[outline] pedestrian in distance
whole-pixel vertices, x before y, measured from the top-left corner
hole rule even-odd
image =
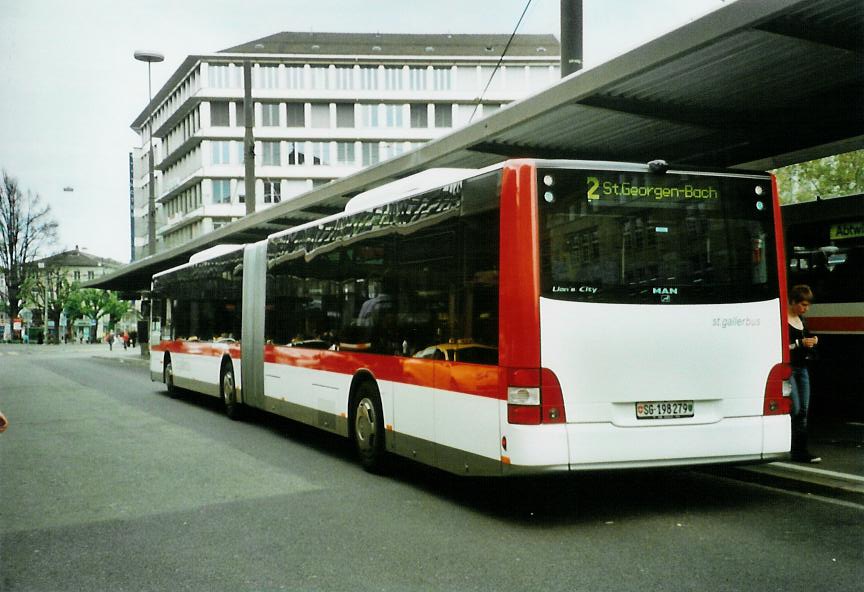
[[[790,292],[787,316],[788,324],[791,373],[792,419],[791,459],[796,462],[813,463],[821,462],[821,458],[811,454],[808,445],[808,416],[810,397],[810,380],[808,366],[816,357],[816,347],[819,339],[808,331],[805,315],[811,305],[814,296],[810,287],[806,285],[795,285]]]
[[[109,347],[109,351],[113,351],[114,335],[110,330],[109,330],[106,335],[106,342],[108,343]]]
[[[130,340],[129,332],[124,330],[121,337],[123,343],[123,347],[124,351],[128,349]]]

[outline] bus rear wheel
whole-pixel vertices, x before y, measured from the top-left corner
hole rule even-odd
[[[164,367],[164,382],[166,385],[166,391],[170,397],[175,398],[178,396],[178,390],[174,383],[174,377],[173,368],[170,357],[165,360]]]
[[[242,407],[237,398],[236,384],[232,365],[226,362],[222,368],[220,379],[220,392],[225,412],[228,417],[233,420],[239,420],[242,416]]]
[[[385,449],[383,413],[379,391],[375,383],[371,381],[365,381],[358,386],[353,398],[351,420],[351,436],[360,461],[365,470],[377,473],[383,469],[386,453]]]

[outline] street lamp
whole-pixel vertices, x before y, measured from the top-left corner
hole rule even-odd
[[[43,324],[43,339],[44,343],[48,343],[48,320],[49,308],[48,304],[49,296],[49,289],[48,285],[49,277],[49,273],[44,262],[42,261],[37,263],[37,268],[45,271],[44,303]],[[59,326],[58,328],[58,339],[59,337]]]
[[[148,209],[148,255],[154,255],[156,251],[156,231],[154,171],[153,154],[153,143],[152,132],[153,114],[151,110],[148,119],[148,145],[149,161],[148,182],[149,186]],[[139,50],[134,52],[134,57],[136,60],[146,62],[148,66],[148,107],[152,100],[151,71],[151,63],[164,61],[164,55],[155,52]]]

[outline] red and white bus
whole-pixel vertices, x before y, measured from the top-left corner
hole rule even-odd
[[[435,169],[355,197],[340,214],[278,233],[256,244],[219,248],[154,277],[153,326],[151,376],[174,392],[179,386],[222,398],[231,418],[249,405],[351,438],[365,467],[376,470],[389,452],[460,474],[493,475],[555,471],[766,461],[786,457],[790,445],[784,253],[776,189],[769,174],[668,169],[665,163],[638,164],[553,160],[512,160],[483,170]]]
[[[864,195],[857,194],[786,205],[782,209],[787,248],[789,285],[807,284],[814,290],[815,301],[807,314],[808,328],[819,336],[818,359],[810,362],[810,375],[813,392],[811,415],[864,422],[864,399],[860,386],[864,381]]]

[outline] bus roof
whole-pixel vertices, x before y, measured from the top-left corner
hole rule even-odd
[[[244,248],[246,244],[220,244],[193,254],[186,263],[179,265],[156,274],[152,277],[157,277],[177,271],[181,269],[195,265]]]
[[[349,200],[344,209],[345,213],[353,213],[370,209],[427,191],[443,187],[479,174],[479,169],[455,168],[432,168],[374,188],[359,194]]]
[[[511,165],[531,164],[540,168],[568,168],[650,173],[651,169],[648,163],[644,163],[566,159],[543,159],[526,158],[522,159],[511,159],[479,169],[455,168],[433,168],[377,187],[357,195],[346,204],[343,211],[270,234],[266,240],[282,237],[298,231],[317,226],[350,215],[437,189]],[[724,169],[711,169],[700,167],[683,167],[672,164],[667,173],[674,174],[701,175],[764,179],[770,176],[766,172]]]

